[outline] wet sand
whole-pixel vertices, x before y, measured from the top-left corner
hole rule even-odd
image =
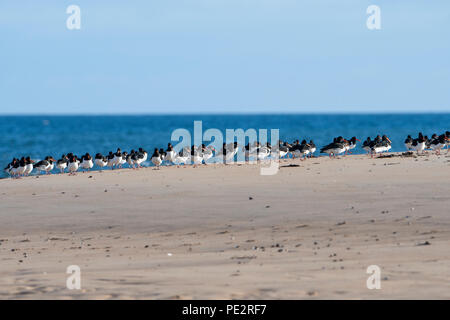
[[[402,298],[413,299],[450,298],[450,153],[439,156],[399,157],[372,159],[360,154],[339,159],[315,158],[304,161],[294,160],[283,161],[279,173],[272,176],[261,176],[257,165],[211,165],[194,168],[165,167],[161,169],[123,170],[46,176],[0,180],[0,299],[254,299],[389,299]],[[81,269],[81,290],[66,289],[66,267],[77,264]],[[378,265],[381,269],[381,290],[369,290],[366,285],[368,265]]]

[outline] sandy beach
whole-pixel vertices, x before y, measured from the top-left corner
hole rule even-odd
[[[55,175],[0,180],[0,299],[307,299],[450,299],[450,154],[440,155],[383,158],[373,159],[364,155],[353,155],[336,159],[322,157],[305,160],[283,160],[279,173],[270,177],[259,175],[259,165],[211,165],[198,167],[103,171],[79,173],[75,176]],[[77,264],[81,269],[81,290],[66,289],[66,267]],[[377,264],[381,270],[381,289],[368,290],[366,268]]]

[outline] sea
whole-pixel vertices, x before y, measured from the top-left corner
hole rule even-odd
[[[297,139],[313,140],[317,147],[316,155],[319,156],[320,147],[331,142],[334,136],[342,136],[348,139],[354,136],[363,141],[368,137],[386,134],[392,142],[392,151],[405,151],[404,141],[407,135],[417,136],[419,131],[430,137],[434,133],[441,134],[450,129],[450,113],[416,113],[412,114],[281,114],[221,115],[217,114],[211,115],[167,115],[61,116],[0,116],[0,165],[4,168],[15,157],[29,156],[36,161],[49,155],[57,159],[70,152],[80,156],[88,151],[93,157],[96,153],[106,154],[110,151],[115,152],[119,146],[124,152],[141,147],[151,154],[154,148],[166,148],[169,141],[175,145],[180,141],[171,141],[172,133],[177,129],[184,129],[190,132],[194,140],[194,121],[200,121],[203,133],[209,129],[217,129],[221,131],[225,140],[227,129],[244,129],[266,130],[270,141],[271,129],[278,129],[280,140],[291,142]],[[353,153],[365,153],[359,142]],[[4,178],[8,175],[2,169],[0,178]],[[204,141],[206,145],[210,141]]]

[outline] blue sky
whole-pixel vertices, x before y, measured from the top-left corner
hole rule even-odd
[[[11,1],[0,1],[0,113],[68,114],[163,113],[304,112],[397,112],[450,111],[450,0],[369,0],[192,0],[98,1],[86,0],[60,1]],[[81,30],[67,30],[66,25],[66,9],[71,3],[81,7]],[[381,7],[381,30],[368,30],[366,26],[366,9],[371,3]]]

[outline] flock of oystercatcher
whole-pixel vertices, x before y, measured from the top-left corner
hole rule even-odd
[[[60,159],[56,160],[48,155],[44,160],[34,161],[30,157],[14,158],[4,170],[13,178],[17,178],[30,175],[34,169],[39,173],[50,174],[56,167],[63,174],[67,168],[69,175],[74,175],[80,169],[89,171],[94,165],[100,168],[108,167],[112,169],[121,168],[126,164],[133,169],[142,168],[142,164],[147,161],[148,153],[142,148],[128,152],[123,151],[119,147],[115,153],[111,151],[105,156],[99,153],[92,157],[88,152],[80,157],[71,153],[62,155]],[[238,142],[224,144],[218,153],[214,147],[205,145],[186,147],[177,153],[170,142],[166,150],[155,148],[149,160],[159,169],[162,164],[182,165],[191,164],[195,166],[205,163],[214,156],[225,164],[232,162],[239,151]],[[421,133],[414,139],[409,135],[405,141],[405,145],[408,151],[412,150],[422,154],[427,150],[432,150],[439,154],[442,148],[447,148],[450,152],[450,131],[440,135],[433,134],[431,139]],[[278,158],[286,158],[290,155],[303,161],[315,153],[316,147],[313,141],[302,141],[296,140],[292,143],[278,141]],[[356,146],[358,140],[355,136],[348,140],[340,136],[333,139],[331,143],[321,148],[319,153],[325,153],[334,159],[337,155],[350,153]],[[261,144],[258,140],[241,148],[246,160],[255,159],[260,162],[270,157],[274,151],[270,143]],[[372,140],[369,136],[362,144],[362,148],[373,157],[380,153],[389,151],[391,147],[391,140],[385,135],[379,135]]]
[[[430,140],[427,135],[425,136],[420,132],[417,139],[413,139],[409,134],[404,143],[408,151],[413,150],[417,151],[418,153],[422,152],[423,153],[427,150],[432,150],[436,152],[436,154],[440,154],[441,150],[445,147],[449,147],[450,137],[450,132],[446,130],[446,133],[439,135],[433,134]],[[450,150],[448,148],[447,154]]]

